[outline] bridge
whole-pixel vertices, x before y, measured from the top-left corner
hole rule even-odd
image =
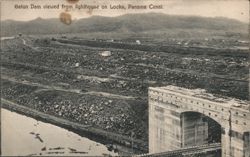
[[[215,143],[211,144],[203,145],[199,146],[195,146],[183,148],[177,150],[164,152],[158,153],[152,153],[136,155],[135,157],[176,157],[174,156],[179,157],[190,156],[197,155],[201,155],[203,153],[218,151],[218,153],[221,149],[221,143]]]
[[[167,86],[165,87],[150,87],[148,92],[149,98],[149,154],[155,154],[165,152],[174,151],[188,147],[193,146],[205,145],[216,142],[221,142],[221,157],[250,157],[250,102],[226,97],[218,97],[200,89],[192,89],[194,90],[173,86]]]

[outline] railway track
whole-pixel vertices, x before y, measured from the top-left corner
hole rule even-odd
[[[172,157],[177,156],[179,157],[187,155],[198,154],[206,152],[220,150],[221,148],[221,143],[212,143],[212,144],[197,146],[190,147],[178,149],[178,150],[169,151],[165,152],[157,153],[152,153],[136,155],[135,157]]]

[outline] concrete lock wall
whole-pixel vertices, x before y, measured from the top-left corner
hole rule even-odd
[[[250,139],[249,132],[243,133],[241,133],[233,131],[229,131],[229,129],[224,129],[226,130],[222,132],[222,140],[221,138],[222,146],[222,157],[249,157],[250,155]]]
[[[250,111],[249,113],[250,106],[248,102],[246,102],[235,100],[218,98],[208,93],[176,87],[150,87],[148,95],[149,99],[149,153],[155,153],[164,152],[189,146],[200,145],[208,143],[208,134],[213,133],[213,132],[208,133],[210,124],[202,120],[202,117],[205,116],[210,118],[221,126],[222,157],[250,157],[249,135],[250,117]]]
[[[148,108],[150,109],[149,116],[149,152],[157,153],[171,150],[175,150],[182,147],[181,124],[180,114],[174,110],[167,110],[156,102],[152,102],[151,104],[153,104]]]
[[[180,149],[180,148],[193,146],[206,144],[208,137],[208,126],[207,122],[202,122],[202,114],[196,114],[192,112],[183,113],[183,114],[179,113],[175,108],[170,108],[166,109],[160,102],[154,101],[151,100],[150,106],[149,119],[149,153],[156,153],[174,150]]]
[[[243,134],[244,142],[244,150],[243,148],[244,155],[245,157],[249,157],[250,155],[250,132],[246,132]]]
[[[203,115],[199,113],[190,112],[186,112],[181,114],[181,118],[182,126],[181,124],[182,132],[182,146],[185,147],[195,146],[199,145],[203,145],[208,143],[208,124],[207,122],[203,122]]]

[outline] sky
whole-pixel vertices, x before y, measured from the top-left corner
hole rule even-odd
[[[162,5],[164,9],[137,9],[133,10],[129,9],[124,10],[112,9],[98,9],[91,11],[87,9],[78,10],[76,9],[71,10],[61,9],[24,9],[15,9],[15,5],[27,5],[34,4],[43,6],[47,4],[54,5],[70,5],[71,3],[67,2],[67,0],[21,0],[2,0],[1,5],[1,20],[6,20],[8,19],[20,21],[26,21],[35,19],[39,17],[44,18],[58,18],[61,12],[67,12],[71,15],[72,19],[76,19],[85,18],[95,15],[108,16],[117,16],[129,13],[134,13],[157,12],[175,15],[190,15],[208,17],[225,17],[235,19],[249,24],[249,0],[81,0],[75,4],[101,5],[107,5],[108,7],[111,5],[118,5],[118,4],[127,6],[128,4],[137,5],[147,5],[151,4],[158,5]],[[76,5],[72,4],[74,6]]]

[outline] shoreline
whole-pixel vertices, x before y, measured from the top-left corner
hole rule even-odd
[[[33,109],[23,106],[17,104],[8,100],[1,98],[1,108],[2,108],[33,118],[46,123],[50,123],[54,125],[58,126],[73,132],[81,136],[87,137],[91,140],[99,142],[105,145],[113,144],[117,144],[128,149],[130,149],[136,154],[144,153],[148,151],[147,148],[146,142],[141,140],[133,139],[129,138],[129,137],[99,129],[93,127],[89,125],[84,125],[61,118],[56,117],[48,114],[43,113]],[[133,151],[131,146],[133,142]]]

